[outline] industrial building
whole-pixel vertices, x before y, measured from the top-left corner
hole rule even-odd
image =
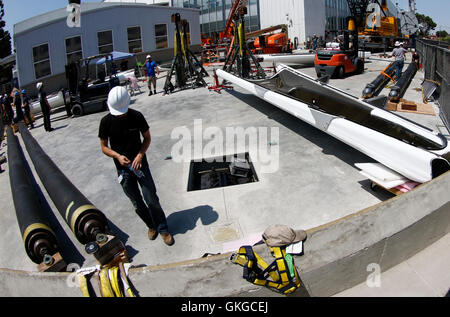
[[[65,67],[69,62],[95,55],[114,51],[135,53],[140,61],[144,61],[146,53],[152,53],[156,61],[167,61],[173,56],[174,36],[174,25],[171,21],[171,15],[177,12],[190,23],[190,39],[193,46],[200,46],[199,10],[175,8],[137,3],[82,3],[81,8],[81,28],[69,27],[66,22],[68,15],[66,8],[55,10],[26,20],[14,25],[14,43],[16,52],[16,60],[20,87],[26,88],[33,92],[35,83],[41,81],[45,83],[49,91],[54,91],[66,86]]]

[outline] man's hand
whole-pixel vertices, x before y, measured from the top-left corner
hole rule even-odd
[[[140,152],[135,158],[132,163],[132,166],[133,170],[140,170],[142,166],[142,162],[143,156]]]
[[[130,163],[130,161],[126,156],[120,155],[117,158],[118,162],[123,166],[128,166]]]

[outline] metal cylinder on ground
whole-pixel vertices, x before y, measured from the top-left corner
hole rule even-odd
[[[22,150],[17,137],[13,133],[11,127],[8,127],[7,132],[9,172],[11,190],[17,219],[27,255],[32,261],[39,264],[38,269],[41,271],[61,271],[65,269],[67,265],[61,257],[59,253],[59,248],[55,233],[51,228],[48,220],[41,203],[38,198],[38,194],[33,186],[34,182],[31,175]]]
[[[125,247],[118,237],[106,234],[109,230],[107,220],[104,214],[93,205],[69,180],[43,150],[22,122],[19,127],[22,138],[36,170],[45,188],[59,212],[72,231],[79,242],[85,245],[88,253],[93,254],[102,265],[107,264],[118,259],[127,260],[128,256],[126,252]]]
[[[392,62],[389,66],[384,69],[374,80],[365,87],[362,94],[362,99],[366,99],[378,96],[378,95],[390,80],[394,77],[395,73],[395,62]]]
[[[399,102],[402,97],[403,97],[405,93],[416,73],[418,69],[418,65],[416,62],[412,62],[408,67],[406,71],[402,74],[401,78],[399,78],[397,82],[392,88],[389,94],[389,101],[394,102]]]
[[[93,205],[69,180],[43,150],[24,125],[20,125],[19,127],[23,140],[31,159],[40,178],[49,195],[63,218],[70,227],[80,243],[85,244],[91,241],[95,241],[97,234],[104,233],[107,227],[107,220],[104,214]]]

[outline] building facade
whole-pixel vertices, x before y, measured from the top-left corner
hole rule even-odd
[[[288,24],[289,36],[292,40],[296,39],[297,43],[302,43],[315,34],[320,35],[324,35],[326,29],[334,28],[336,25],[343,26],[345,18],[349,13],[346,0],[248,0],[248,13],[246,17],[246,22],[247,32],[261,29],[281,24]],[[225,25],[233,0],[171,0],[171,5],[177,7],[201,9],[200,21],[202,34],[210,35],[215,32],[220,32],[224,30]]]
[[[95,55],[114,51],[135,53],[142,62],[145,58],[146,53],[152,53],[156,61],[169,61],[173,55],[175,25],[171,21],[172,14],[179,12],[189,23],[191,43],[194,46],[200,46],[199,10],[174,8],[162,6],[126,3],[84,3],[81,7],[81,27],[68,27],[67,22],[68,13],[65,8],[53,11],[21,22],[14,25],[14,42],[20,87],[26,87],[34,91],[35,83],[41,81],[47,84],[48,90],[55,90],[65,87],[66,83],[65,74],[65,67],[69,62]]]
[[[103,2],[113,2],[132,3],[141,3],[153,5],[170,6],[171,4],[171,0],[103,0]]]
[[[325,27],[326,31],[332,31],[330,32],[337,31],[347,29],[346,18],[351,14],[348,7],[347,0],[325,0],[325,7],[326,25]]]
[[[220,32],[224,30],[226,21],[228,17],[233,0],[171,0],[171,5],[175,7],[200,9],[200,18],[201,30],[202,34],[210,35],[216,32]],[[247,8],[248,9],[248,13],[245,18],[246,22],[247,31],[254,31],[260,29],[260,23],[259,0],[249,0]]]
[[[347,29],[347,25],[346,18],[351,15],[350,11],[348,7],[347,0],[248,0],[248,13],[246,17],[247,32],[282,24],[288,25],[289,36],[291,40],[301,45],[316,35],[325,39],[331,40],[341,31]],[[201,9],[200,21],[202,34],[210,35],[215,32],[220,32],[224,30],[226,20],[233,0],[171,0],[171,5],[177,7]],[[389,10],[392,15],[396,15],[396,9],[392,2],[388,0],[387,4]]]

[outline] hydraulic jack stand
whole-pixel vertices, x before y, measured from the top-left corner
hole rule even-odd
[[[234,38],[231,47],[224,64],[223,70],[231,73],[235,73],[239,78],[252,78],[263,79],[267,77],[264,70],[247,45],[247,41],[245,31],[245,16],[247,13],[247,7],[241,7],[233,17],[234,23]],[[253,60],[256,76],[253,76],[251,62]]]
[[[175,54],[171,68],[167,75],[164,87],[164,95],[166,95],[173,92],[176,87],[182,90],[187,88],[206,87],[207,85],[203,78],[208,76],[208,74],[196,57],[189,49],[188,36],[189,23],[185,20],[181,20],[180,14],[177,13],[172,16],[172,21],[175,25]],[[175,74],[176,84],[172,84],[171,79]],[[200,67],[200,71],[196,69]]]
[[[213,74],[215,82],[215,86],[209,86],[208,88],[209,90],[213,90],[220,94],[222,89],[234,89],[234,87],[232,86],[228,86],[221,84],[219,84],[219,80],[215,70],[213,70]]]

